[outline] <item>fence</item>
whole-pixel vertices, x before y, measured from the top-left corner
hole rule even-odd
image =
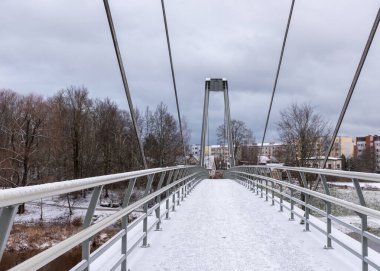
[[[143,247],[148,245],[148,233],[155,228],[160,229],[161,221],[163,217],[169,218],[169,211],[174,211],[177,204],[186,197],[199,181],[208,177],[208,173],[204,168],[189,166],[175,166],[177,167],[159,168],[89,178],[10,189],[0,191],[0,260],[5,249],[18,207],[22,203],[47,197],[65,194],[86,189],[93,189],[92,196],[84,218],[83,229],[72,236],[12,268],[11,270],[37,270],[78,245],[82,245],[82,260],[71,270],[88,270],[92,263],[109,249],[112,245],[121,240],[120,255],[112,269],[119,268],[127,271],[127,256],[142,242]],[[121,209],[113,214],[91,225],[93,215],[104,185],[126,182],[127,186],[124,195]],[[121,221],[121,229],[112,239],[90,254],[90,242],[95,235],[117,221]],[[135,202],[130,203],[132,192],[139,178],[146,178],[144,196]],[[141,234],[133,244],[127,250],[127,234],[133,228],[140,223],[143,227]],[[143,206],[144,214],[128,224],[128,214]],[[148,216],[155,212],[155,221],[148,227]],[[161,213],[160,202],[165,202],[165,211]],[[153,207],[148,207],[149,202],[154,202]]]
[[[272,205],[279,204],[281,212],[284,208],[290,210],[290,220],[293,220],[295,215],[299,217],[304,221],[305,227],[305,231],[309,231],[311,225],[326,236],[326,243],[325,248],[332,248],[332,241],[349,251],[362,260],[362,271],[368,270],[369,265],[380,271],[379,260],[379,254],[368,256],[368,239],[380,246],[380,238],[368,231],[368,217],[380,219],[380,211],[366,207],[366,201],[360,186],[359,180],[380,183],[380,175],[378,174],[319,169],[311,168],[303,168],[279,166],[242,166],[229,169],[224,176],[233,179],[255,192],[266,200],[271,199]],[[327,182],[327,178],[337,178],[343,178],[351,180],[359,202],[358,204],[347,201],[331,196]],[[333,234],[331,230],[332,221],[360,235],[361,250],[359,251]],[[339,206],[354,212],[360,217],[361,223],[360,228],[347,223],[331,213],[332,205]],[[310,220],[310,212],[313,212],[326,218],[326,225],[324,229],[318,224]],[[322,183],[322,193],[309,188],[311,181],[316,179]],[[324,210],[311,204],[312,198],[317,199],[323,202],[325,206]],[[302,206],[304,210],[303,215],[296,212],[294,208],[296,204]],[[303,196],[301,199],[296,194]]]

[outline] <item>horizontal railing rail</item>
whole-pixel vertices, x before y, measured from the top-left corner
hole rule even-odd
[[[313,174],[338,177],[350,179],[356,179],[371,182],[380,182],[380,174],[372,173],[361,172],[349,171],[338,170],[326,169],[315,168],[301,167],[292,167],[277,165],[269,165],[264,167],[262,166],[241,166],[235,167],[235,169],[239,168],[246,169],[252,168],[265,169],[263,168],[274,170],[292,171],[297,172],[301,172]]]
[[[116,242],[121,240],[120,257],[113,268],[121,267],[121,270],[127,270],[127,255],[142,242],[143,246],[148,246],[148,233],[155,228],[160,230],[162,217],[169,218],[170,210],[174,211],[177,204],[186,197],[199,181],[208,177],[208,172],[203,168],[191,166],[177,166],[173,167],[150,169],[118,174],[81,179],[5,190],[0,192],[0,204],[1,210],[0,219],[0,260],[5,248],[13,223],[17,208],[20,204],[45,197],[65,194],[86,189],[94,189],[84,218],[83,229],[77,233],[14,267],[10,270],[36,270],[44,266],[78,245],[82,245],[82,260],[71,270],[89,270],[91,264]],[[102,190],[105,185],[119,182],[127,182],[127,187],[124,193],[122,206],[119,210],[92,225],[92,218]],[[90,247],[92,238],[103,230],[117,222],[121,221],[121,230],[113,237],[91,254]],[[130,204],[132,193],[138,178],[146,178],[144,197]],[[142,234],[134,244],[127,248],[127,233],[139,224],[143,227]],[[128,222],[128,215],[132,212],[143,206],[144,213],[131,223]],[[148,229],[148,216],[154,212],[156,214],[152,225]],[[165,211],[161,215],[161,203],[165,203]],[[156,202],[153,206],[148,208],[149,202]]]
[[[309,231],[311,225],[326,236],[326,243],[325,248],[332,248],[332,240],[362,260],[362,270],[367,271],[369,265],[380,271],[379,254],[368,256],[368,239],[380,246],[380,238],[368,231],[368,216],[380,220],[380,211],[367,207],[365,198],[359,182],[360,180],[380,183],[380,175],[372,173],[351,172],[332,170],[309,168],[302,168],[271,165],[269,166],[242,166],[231,168],[225,173],[225,177],[235,180],[262,197],[265,196],[265,200],[271,199],[272,205],[279,204],[281,212],[284,208],[290,211],[290,220],[294,220],[295,215],[301,218],[305,225],[305,231]],[[340,199],[331,195],[326,179],[332,177],[347,178],[351,180],[359,202],[355,203]],[[361,246],[360,251],[345,242],[332,233],[332,221],[337,223],[358,234],[359,233]],[[355,213],[361,218],[361,228],[357,227],[342,221],[339,217],[332,214],[332,206],[339,206]],[[323,190],[319,191],[311,190],[307,177],[314,179],[316,174],[321,181]],[[314,222],[310,218],[311,211],[326,218],[326,224],[325,228]],[[312,205],[312,198],[319,200],[324,203],[324,210]],[[303,208],[303,215],[295,210],[296,203]],[[283,172],[286,177],[283,181]],[[314,174],[310,177],[306,174]]]
[[[175,167],[150,169],[100,176],[86,178],[74,180],[70,180],[37,185],[23,187],[19,187],[2,191],[0,191],[0,208],[6,206],[17,204],[48,197],[65,194],[78,191],[119,182],[132,179],[146,176],[152,174],[156,174],[172,170],[185,169],[185,166],[177,166]]]

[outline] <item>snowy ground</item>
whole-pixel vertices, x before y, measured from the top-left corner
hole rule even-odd
[[[26,210],[24,214],[16,215],[15,219],[15,223],[36,223],[40,222],[53,223],[65,223],[73,220],[78,217],[83,219],[85,215],[90,197],[83,199],[79,202],[72,206],[73,213],[70,217],[67,200],[57,197],[51,198],[43,199],[42,204],[42,220],[40,220],[41,214],[41,201],[34,201],[28,202],[25,206]],[[99,206],[96,210],[95,216],[95,220],[102,218],[111,214],[118,210],[114,208],[104,208]]]
[[[337,245],[332,249],[323,249],[325,238],[318,231],[304,232],[298,221],[288,221],[288,212],[279,213],[277,208],[272,206],[243,187],[230,180],[203,180],[190,196],[175,213],[171,214],[172,219],[163,223],[163,231],[153,232],[149,236],[150,248],[137,248],[128,258],[128,267],[131,271],[144,270],[272,270],[359,270],[361,265],[359,259]]]
[[[360,187],[364,190],[372,190],[376,189],[379,190],[380,188],[380,183],[374,182],[360,182]],[[329,185],[341,187],[351,187],[353,188],[354,186],[352,182],[328,182]]]
[[[92,194],[90,190],[85,198],[79,196],[75,198],[71,195],[70,198],[70,202],[73,214],[70,215],[66,196],[56,196],[33,201],[25,203],[25,214],[17,214],[15,218],[15,223],[17,224],[24,223],[22,224],[47,223],[67,223],[77,218],[84,219]],[[104,218],[112,214],[116,211],[120,210],[120,208],[101,207],[100,203],[105,204],[109,202],[102,197],[96,208],[93,220],[95,222]],[[143,191],[135,189],[132,198],[141,198]],[[141,214],[138,212],[133,212],[130,217],[136,217]],[[112,198],[116,199],[118,195],[115,193],[110,192]],[[41,203],[42,205],[42,221],[41,218]]]

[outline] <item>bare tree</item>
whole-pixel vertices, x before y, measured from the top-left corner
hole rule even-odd
[[[14,169],[14,158],[16,154],[12,149],[12,143],[14,140],[15,129],[13,120],[16,118],[16,113],[18,109],[19,98],[21,97],[14,92],[10,90],[1,90],[0,93],[0,181],[3,186],[7,186],[16,187],[19,179],[18,171]]]
[[[90,113],[92,102],[88,97],[88,89],[82,88],[71,87],[60,91],[53,97],[54,111],[55,116],[53,119],[57,122],[51,123],[55,130],[56,141],[59,141],[60,145],[57,150],[56,156],[61,166],[64,166],[70,169],[69,171],[65,170],[65,174],[61,177],[70,178],[79,178],[87,175],[83,170],[84,159],[86,154],[84,147],[88,137],[91,137],[90,118]]]
[[[169,113],[166,105],[161,102],[157,107],[153,114],[148,108],[145,117],[146,127],[151,127],[146,129],[149,133],[145,135],[144,146],[149,163],[152,166],[164,166],[175,165],[182,154],[182,148],[180,132],[175,118]]]
[[[311,158],[320,159],[327,147],[328,141],[330,140],[331,128],[327,121],[323,120],[322,116],[316,113],[311,105],[307,103],[300,104],[294,103],[280,112],[281,118],[277,126],[280,139],[284,144],[282,154],[285,157],[280,157],[289,165],[301,167],[312,165],[314,163]],[[302,187],[302,182],[299,183]]]
[[[375,149],[372,147],[368,147],[370,148],[365,148],[361,154],[359,154],[351,159],[351,170],[355,171],[372,173],[376,171],[376,158]]]
[[[236,158],[237,152],[237,151],[240,145],[245,144],[243,145],[253,144],[255,140],[254,139],[253,135],[252,130],[248,128],[244,122],[239,120],[232,120],[231,123],[232,141],[234,148],[234,155]],[[224,145],[227,144],[226,133],[226,128],[224,124],[221,125],[217,127],[217,134],[218,144]]]
[[[29,185],[32,181],[39,179],[38,160],[38,155],[41,149],[42,141],[46,136],[44,133],[45,118],[47,113],[47,107],[42,97],[31,95],[24,97],[8,91],[0,94],[4,99],[1,103],[0,107],[4,114],[1,126],[1,132],[2,143],[1,149],[2,165],[0,169],[3,182],[6,181],[13,187]],[[24,213],[24,203],[19,208],[19,213]]]
[[[251,165],[255,165],[257,164],[258,154],[258,150],[257,145],[251,144],[245,144],[241,145],[238,151],[238,156],[237,154],[238,160],[238,164]]]
[[[10,90],[0,90],[0,185],[13,187],[29,185],[33,182],[41,182],[58,181],[128,171],[142,168],[140,156],[130,114],[119,109],[116,104],[107,99],[94,101],[89,98],[87,89],[83,87],[70,87],[60,91],[51,98],[46,100],[38,96],[22,96]],[[177,164],[182,156],[181,140],[178,125],[174,118],[168,111],[167,106],[161,103],[154,112],[147,110],[144,116],[136,109],[136,114],[141,133],[145,139],[145,148],[150,160],[151,166],[165,166]],[[189,133],[184,125],[185,142],[189,142]]]

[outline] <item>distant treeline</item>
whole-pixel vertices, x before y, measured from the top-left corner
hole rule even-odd
[[[46,99],[40,96],[34,95],[23,96],[11,90],[0,90],[0,186],[14,187],[32,184],[102,175],[133,170],[142,169],[142,163],[129,112],[122,110],[114,103],[108,100],[90,99],[86,88],[71,87],[60,91],[53,96]],[[175,117],[169,113],[166,105],[161,102],[153,112],[148,107],[143,113],[136,109],[137,120],[149,167],[168,166],[179,163],[183,152],[178,124]],[[185,142],[189,141],[189,133],[185,124]]]

